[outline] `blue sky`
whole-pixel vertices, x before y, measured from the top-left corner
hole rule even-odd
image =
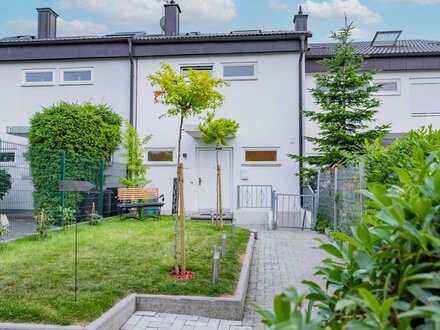
[[[293,29],[292,16],[297,12],[298,6],[302,5],[304,13],[309,15],[309,29],[313,34],[312,42],[327,42],[331,31],[335,31],[344,24],[344,13],[346,13],[349,21],[353,21],[356,28],[352,37],[357,40],[371,40],[377,30],[403,30],[400,39],[425,39],[440,40],[440,0],[308,0],[298,1],[276,0],[178,0],[182,11],[182,20],[181,31],[224,32],[233,30],[252,29],[270,30]],[[0,15],[0,37],[28,34],[36,35],[36,7],[52,7],[60,16],[58,28],[60,35],[90,35],[126,31],[145,31],[149,33],[160,33],[159,20],[163,13],[162,9],[164,1],[155,0],[3,0]]]

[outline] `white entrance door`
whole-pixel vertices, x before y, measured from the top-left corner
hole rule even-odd
[[[216,211],[216,153],[215,149],[198,149],[198,205],[200,213],[212,210]],[[230,211],[232,208],[232,149],[228,148],[219,149],[219,160],[222,170],[222,189],[223,211]]]

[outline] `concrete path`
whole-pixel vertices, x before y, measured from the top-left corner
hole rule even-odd
[[[319,235],[312,232],[304,231],[279,229],[275,231],[269,231],[266,226],[250,226],[249,229],[257,229],[259,238],[255,244],[244,317],[243,321],[236,321],[213,319],[191,315],[183,315],[147,312],[136,312],[121,329],[126,330],[167,329],[198,330],[238,330],[265,329],[258,314],[254,311],[252,304],[256,302],[259,306],[272,310],[274,296],[289,287],[296,286],[301,292],[307,292],[307,288],[300,282],[304,279],[312,279],[314,269],[327,255],[318,248],[319,243],[313,239]]]

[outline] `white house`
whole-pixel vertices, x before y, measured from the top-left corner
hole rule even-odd
[[[352,42],[356,53],[366,55],[364,70],[374,69],[379,70],[375,77],[373,83],[382,84],[382,88],[375,96],[381,100],[381,105],[376,116],[376,122],[371,125],[391,124],[391,130],[384,142],[388,143],[397,137],[402,136],[405,132],[423,125],[430,125],[440,130],[440,42],[428,40],[398,40],[401,31],[385,31],[377,33],[372,42]],[[305,109],[315,110],[319,109],[309,91],[310,88],[316,88],[316,83],[313,76],[317,73],[322,73],[326,70],[316,61],[333,55],[334,43],[318,43],[309,45],[309,49],[306,55],[306,87]],[[305,136],[315,136],[318,132],[318,128],[315,123],[305,121]],[[314,154],[313,146],[307,142],[305,148],[305,154]],[[394,38],[387,39],[390,35]]]
[[[221,90],[227,100],[216,116],[229,117],[239,122],[240,130],[221,151],[223,174],[224,208],[233,212],[237,207],[239,185],[271,185],[276,191],[291,194],[299,192],[299,183],[295,174],[298,170],[297,165],[286,154],[301,152],[299,110],[303,102],[304,56],[310,34],[307,30],[307,15],[300,13],[294,17],[295,30],[289,31],[271,31],[249,30],[215,34],[181,33],[179,27],[181,7],[173,2],[165,5],[164,34],[148,35],[142,32],[124,33],[102,36],[56,37],[56,13],[49,8],[38,8],[39,22],[38,35],[0,39],[0,98],[2,102],[2,119],[0,123],[0,139],[23,143],[29,128],[29,117],[42,108],[62,100],[104,102],[136,126],[141,136],[152,134],[146,162],[150,167],[149,174],[153,182],[165,196],[165,211],[170,211],[172,204],[172,185],[176,170],[178,122],[175,118],[158,119],[166,108],[153,103],[153,90],[145,76],[158,70],[161,62],[171,63],[175,69],[183,71],[189,68],[207,70],[214,76],[230,80],[232,85]],[[215,159],[213,146],[204,145],[197,136],[198,118],[187,119],[182,145],[185,181],[186,208],[189,213],[215,209]],[[262,203],[271,200],[268,191],[260,188],[253,192],[256,196],[247,195],[247,203]],[[13,165],[14,159],[8,158],[9,165]]]

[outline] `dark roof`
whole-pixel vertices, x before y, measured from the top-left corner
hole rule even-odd
[[[128,37],[132,37],[134,41],[157,42],[164,42],[169,43],[183,41],[192,42],[190,41],[199,42],[205,40],[215,41],[232,40],[241,41],[239,40],[286,39],[296,38],[307,33],[308,38],[312,34],[308,32],[287,30],[273,31],[258,31],[252,30],[250,31],[240,31],[225,33],[184,33],[177,36],[166,36],[162,34],[148,35],[144,34],[126,35],[121,34],[100,36],[75,36],[40,39],[29,36],[19,37],[9,37],[0,39],[0,45],[21,44],[26,44],[26,45],[42,43],[46,44],[61,43],[90,42],[107,42],[118,41],[122,39],[127,39]]]
[[[371,42],[367,41],[357,42],[351,42],[355,49],[355,53],[364,55],[368,55],[376,57],[418,55],[433,55],[440,54],[440,41],[426,40],[398,40],[395,46],[371,46]],[[318,58],[333,56],[333,50],[337,43],[310,43],[307,55],[308,58]]]

